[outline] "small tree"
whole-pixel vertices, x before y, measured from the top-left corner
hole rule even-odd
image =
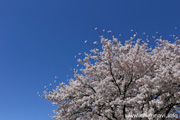
[[[54,111],[56,115],[52,118],[59,120],[76,120],[112,120],[149,119],[153,119],[153,117],[145,118],[136,115],[137,118],[130,118],[130,115],[134,114],[139,115],[150,115],[148,114],[157,115],[164,115],[158,118],[156,115],[154,119],[166,119],[169,113],[173,113],[179,116],[180,96],[180,40],[174,36],[176,42],[171,43],[167,40],[162,40],[162,38],[156,39],[156,46],[152,48],[149,47],[148,43],[137,37],[137,33],[123,44],[116,38],[112,35],[112,40],[105,38],[101,35],[100,37],[102,46],[102,51],[96,48],[91,50],[91,54],[85,53],[85,58],[82,60],[78,58],[78,62],[84,66],[80,71],[74,69],[74,79],[69,79],[69,85],[61,83],[56,89],[45,94],[45,98],[50,101],[54,101],[52,105],[58,105],[58,109]]]

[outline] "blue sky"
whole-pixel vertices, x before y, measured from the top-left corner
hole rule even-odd
[[[100,31],[103,29],[112,30],[116,36],[121,33],[125,38],[129,37],[131,29],[135,29],[140,33],[144,31],[150,35],[154,35],[156,31],[165,36],[174,33],[174,26],[180,27],[180,12],[179,8],[180,2],[179,0],[113,0],[0,0],[0,120],[52,120],[47,114],[52,114],[52,110],[54,109],[48,101],[42,98],[38,97],[37,92],[38,91],[42,92],[44,86],[54,81],[54,76],[59,76],[59,81],[65,82],[67,79],[66,75],[73,76],[72,72],[68,69],[72,67],[72,64],[77,64],[74,58],[77,53],[91,50],[90,46],[83,44],[86,39],[91,42],[99,40],[98,34],[93,28],[98,27]]]

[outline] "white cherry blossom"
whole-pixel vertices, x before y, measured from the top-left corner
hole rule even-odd
[[[173,44],[169,40],[156,39],[156,46],[152,48],[148,47],[148,43],[138,38],[137,39],[135,34],[130,40],[127,40],[124,45],[113,36],[111,40],[100,35],[100,42],[102,46],[102,50],[96,49],[92,49],[90,54],[85,53],[85,59],[78,59],[78,62],[83,66],[79,71],[74,69],[74,79],[70,79],[68,84],[61,83],[56,89],[45,94],[45,98],[50,101],[53,101],[53,105],[58,105],[58,109],[54,111],[56,115],[52,118],[58,120],[129,120],[132,118],[127,118],[127,114],[162,114],[167,116],[170,113],[179,114],[180,100],[180,40],[176,40]],[[153,118],[146,118],[150,120]]]

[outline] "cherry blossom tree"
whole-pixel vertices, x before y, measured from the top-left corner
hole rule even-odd
[[[179,115],[180,97],[180,40],[174,35],[174,42],[166,40],[163,40],[161,36],[154,40],[155,46],[151,48],[147,37],[146,40],[141,39],[136,33],[128,40],[126,40],[124,44],[115,37],[107,38],[100,34],[100,44],[103,48],[101,49],[94,48],[90,50],[90,54],[84,53],[85,58],[78,60],[82,67],[81,69],[74,69],[74,78],[70,79],[68,84],[60,83],[55,90],[49,91],[44,94],[46,99],[53,102],[52,104],[58,106],[57,110],[54,111],[56,115],[52,118],[58,120],[129,120],[133,119],[137,120],[166,119],[168,115],[172,113],[178,115]],[[154,117],[140,117],[134,118],[129,116],[134,114],[138,115],[147,114],[156,115],[160,114],[165,116],[160,118]],[[86,40],[85,43],[89,43]],[[94,42],[96,45],[98,42]],[[176,117],[171,119],[177,119]]]

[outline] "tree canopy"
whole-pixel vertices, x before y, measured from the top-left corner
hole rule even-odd
[[[154,41],[156,45],[152,49],[149,45],[148,39],[144,40],[137,36],[137,32],[128,40],[126,40],[124,44],[115,37],[107,38],[100,34],[100,42],[103,49],[94,48],[90,50],[90,54],[84,53],[85,57],[82,59],[78,59],[78,62],[84,66],[80,69],[74,69],[74,78],[70,79],[68,84],[61,83],[55,90],[50,91],[45,94],[45,98],[50,101],[53,101],[53,105],[58,105],[58,109],[54,111],[56,115],[52,118],[59,120],[114,120],[147,119],[151,120],[153,117],[144,118],[140,117],[134,118],[129,116],[134,114],[139,115],[146,114],[159,115],[164,115],[160,118],[155,117],[155,119],[166,119],[168,115],[172,113],[178,115],[179,115],[180,97],[180,41],[177,36],[173,36],[175,40],[173,43],[167,40],[163,40],[161,36]],[[96,45],[98,42],[94,42]]]

